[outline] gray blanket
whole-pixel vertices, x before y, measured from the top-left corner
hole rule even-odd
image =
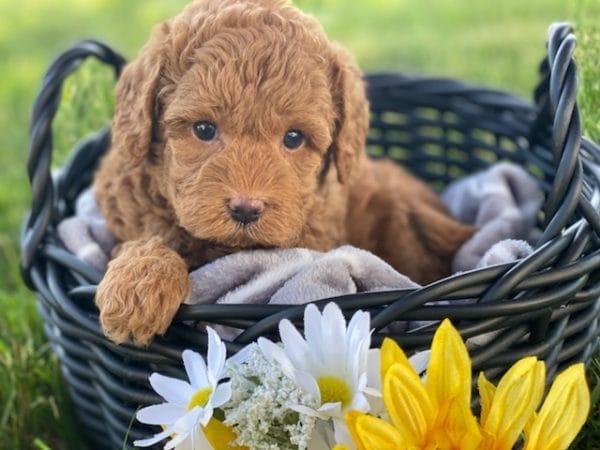
[[[192,290],[186,300],[187,304],[228,303],[253,303],[296,304],[351,293],[394,289],[415,288],[420,286],[395,270],[382,260],[370,253],[350,246],[344,246],[325,253],[300,248],[246,251],[225,256],[190,273]],[[459,249],[453,264],[455,272],[509,262],[524,257],[532,251],[527,241],[536,238],[537,232],[534,227],[536,214],[541,205],[542,195],[535,181],[520,167],[507,163],[499,163],[485,171],[454,182],[442,193],[442,199],[456,218],[464,222],[476,224],[478,231]],[[92,192],[88,190],[81,195],[76,206],[76,215],[61,222],[58,227],[58,233],[66,247],[80,258],[104,272],[114,240],[107,229],[105,221],[100,213]]]
[[[442,194],[442,199],[452,215],[461,222],[473,224],[478,228],[476,234],[459,249],[453,262],[454,272],[464,271],[505,261],[505,250],[498,246],[492,255],[485,256],[492,246],[506,239],[516,239],[534,243],[541,234],[535,227],[536,217],[543,200],[542,194],[535,180],[522,169],[514,164],[504,162],[493,165],[486,171],[452,182]],[[523,256],[521,251],[517,251],[517,255]]]

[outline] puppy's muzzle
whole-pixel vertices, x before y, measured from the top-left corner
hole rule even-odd
[[[253,199],[238,195],[229,200],[228,205],[229,212],[232,219],[241,224],[246,225],[255,222],[260,218],[264,211],[264,202],[257,199]]]

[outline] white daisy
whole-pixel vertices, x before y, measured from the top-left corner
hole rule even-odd
[[[313,415],[325,420],[333,419],[336,442],[349,442],[348,430],[344,422],[344,413],[350,410],[367,412],[371,408],[364,393],[378,394],[367,387],[368,355],[371,337],[369,313],[357,311],[351,319],[347,327],[343,314],[335,303],[330,303],[324,308],[322,316],[315,305],[310,304],[305,308],[304,320],[305,340],[289,320],[282,320],[279,325],[279,329],[282,347],[264,338],[259,338],[258,343],[265,356],[278,362],[283,372],[307,393],[317,399],[318,408],[314,409],[301,405],[290,405],[295,411]]]
[[[135,446],[143,447],[150,446],[168,437],[173,438],[165,444],[164,449],[212,449],[205,437],[201,427],[205,427],[213,416],[213,410],[227,402],[231,396],[231,387],[229,382],[219,384],[220,380],[226,376],[225,365],[226,349],[224,344],[214,330],[207,326],[208,344],[207,365],[201,355],[191,350],[184,350],[182,355],[185,369],[189,382],[153,373],[149,379],[151,385],[158,394],[165,399],[165,403],[149,406],[139,410],[136,417],[140,422],[153,425],[161,425],[164,430],[148,439],[134,441]]]

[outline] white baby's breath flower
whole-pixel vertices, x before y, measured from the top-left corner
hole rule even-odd
[[[365,394],[379,394],[367,386],[368,354],[371,337],[369,313],[357,311],[351,319],[347,327],[343,314],[335,303],[328,303],[321,314],[315,305],[310,304],[305,308],[304,320],[305,340],[289,320],[282,320],[279,325],[279,329],[282,347],[264,338],[259,338],[258,343],[265,356],[276,361],[287,376],[306,393],[317,399],[318,408],[312,408],[299,404],[289,406],[300,413],[313,415],[324,420],[333,419],[336,442],[343,443],[351,441],[344,420],[344,413],[350,410],[366,412],[371,409]]]
[[[245,356],[242,360],[237,358],[228,362],[228,373],[231,377],[232,393],[231,399],[223,408],[226,418],[224,423],[234,428],[237,435],[236,444],[255,450],[308,450],[316,419],[313,415],[308,416],[289,409],[288,404],[300,404],[316,407],[316,399],[308,396],[289,378],[281,371],[276,362],[265,358],[257,344],[252,344],[245,349]]]
[[[219,384],[220,380],[226,375],[225,370],[226,347],[214,330],[207,326],[208,344],[207,365],[201,355],[191,350],[184,350],[182,355],[185,369],[189,382],[153,373],[149,379],[151,386],[167,402],[146,407],[139,410],[136,417],[140,422],[153,425],[161,425],[164,430],[150,438],[135,441],[133,445],[141,447],[150,446],[169,437],[173,438],[164,445],[165,450],[176,448],[212,449],[202,430],[212,418],[214,409],[221,406],[231,398],[231,387],[229,382]]]

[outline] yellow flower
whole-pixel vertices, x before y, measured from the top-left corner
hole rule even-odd
[[[398,345],[390,339],[385,339],[381,349],[381,366],[383,398],[390,421],[356,411],[350,411],[345,416],[352,438],[359,450],[510,450],[526,430],[524,450],[565,450],[573,440],[584,423],[590,407],[590,396],[582,363],[572,366],[557,377],[541,409],[535,414],[544,394],[545,376],[545,365],[534,357],[522,358],[510,368],[496,387],[481,374],[478,380],[481,402],[479,423],[471,411],[471,364],[465,344],[457,331],[448,320],[444,320],[435,333],[425,383],[421,380]]]
[[[359,450],[410,449],[456,449],[465,450],[476,449],[482,438],[477,422],[470,409],[471,391],[471,375],[470,362],[466,348],[460,336],[447,319],[437,330],[432,345],[426,383],[424,384],[409,362],[404,353],[393,340],[385,339],[381,349],[381,366],[383,377],[383,395],[385,407],[392,423],[368,415],[352,412],[346,415],[346,420]]]

